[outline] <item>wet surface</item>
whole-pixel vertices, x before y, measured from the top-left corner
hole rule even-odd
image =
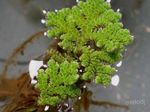
[[[150,88],[149,84],[150,80],[150,49],[149,51],[150,46],[149,41],[150,43],[150,12],[149,14],[150,6],[150,0],[112,0],[113,7],[116,11],[119,7],[123,14],[123,18],[124,26],[129,29],[134,36],[135,40],[133,44],[129,46],[124,56],[123,65],[119,69],[118,74],[120,77],[120,83],[118,87],[111,86],[108,88],[104,88],[98,85],[93,84],[88,87],[93,91],[93,96],[92,96],[94,100],[105,100],[123,104],[129,105],[130,109],[129,112],[149,112],[150,106],[149,107],[150,101]],[[1,0],[0,3],[0,63],[0,69],[1,71],[5,60],[16,47],[30,36],[37,32],[42,30],[45,26],[40,23],[40,19],[44,17],[41,12],[42,9],[51,9],[49,10],[59,9],[62,7],[67,7],[73,4],[75,4],[75,0],[50,0],[45,0],[43,3],[42,0]],[[24,52],[24,56],[19,56],[17,60],[21,64],[14,66],[10,67],[9,73],[12,78],[17,72],[18,74],[27,70],[28,70],[28,65],[25,64],[30,60],[37,57],[44,53],[50,41],[49,39],[45,38],[41,38],[31,44]],[[102,107],[91,105],[89,112],[124,112],[124,109],[116,108],[110,108],[106,109]]]

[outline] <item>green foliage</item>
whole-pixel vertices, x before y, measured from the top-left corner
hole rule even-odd
[[[88,0],[85,2],[81,1],[75,6],[70,9],[69,8],[65,8],[56,12],[48,12],[46,18],[46,24],[48,28],[47,34],[49,38],[57,38],[59,41],[58,45],[63,53],[59,51],[52,51],[50,59],[48,63],[48,68],[45,70],[40,70],[38,76],[38,82],[37,86],[41,92],[39,99],[39,104],[46,104],[55,105],[59,103],[68,97],[75,97],[80,93],[79,89],[76,84],[77,80],[90,81],[94,80],[97,84],[101,84],[107,87],[110,83],[111,75],[115,73],[116,69],[111,66],[121,59],[125,46],[132,42],[132,38],[129,31],[126,29],[124,29],[122,23],[120,22],[121,14],[112,10],[110,4],[102,0]],[[78,71],[82,70],[82,72]]]
[[[45,71],[41,69],[40,71],[39,69],[38,80],[38,84],[36,85],[40,90],[41,92],[39,100],[39,104],[46,104],[55,105],[57,104],[64,99],[68,97],[74,97],[78,95],[79,95],[80,91],[79,90],[74,83],[78,81],[79,76],[77,72],[78,72],[78,67],[79,67],[77,62],[73,61],[71,62],[65,61],[61,63],[58,63],[52,59],[48,61],[48,67]]]

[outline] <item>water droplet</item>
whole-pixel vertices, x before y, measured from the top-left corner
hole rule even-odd
[[[47,36],[47,32],[44,32],[44,36]]]
[[[42,10],[43,14],[46,14],[48,12],[46,10]]]
[[[80,0],[76,0],[77,4],[79,1]]]
[[[82,74],[83,70],[82,69],[79,70]]]
[[[81,100],[81,95],[79,98],[78,96],[78,100]]]
[[[48,111],[49,107],[50,106],[45,106],[44,111]]]
[[[55,8],[55,12],[58,12],[57,8],[56,10]]]
[[[121,67],[122,65],[122,61],[119,61],[116,65],[117,67]]]
[[[111,84],[114,86],[118,86],[120,79],[118,75],[114,75],[111,79]]]
[[[41,19],[41,23],[44,24],[47,22],[43,19]]]
[[[120,12],[120,9],[118,7],[117,12]]]
[[[85,84],[83,87],[84,89],[88,87],[86,86]]]

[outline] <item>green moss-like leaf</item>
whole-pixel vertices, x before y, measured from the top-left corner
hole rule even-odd
[[[61,101],[68,97],[74,97],[78,95],[80,91],[79,90],[75,85],[75,84],[79,77],[77,73],[78,71],[78,63],[74,61],[71,62],[65,61],[61,63],[58,63],[52,59],[48,61],[48,68],[44,71],[45,70],[40,70],[37,78],[38,79],[37,88],[39,88],[41,92],[39,99],[39,103],[42,104],[57,105]]]
[[[56,12],[48,12],[46,16],[46,24],[48,28],[47,34],[49,38],[57,38],[59,41],[58,46],[62,50],[53,50],[50,56],[50,60],[48,62],[48,68],[45,70],[40,70],[38,76],[38,80],[37,87],[40,90],[41,94],[39,98],[39,103],[44,105],[46,104],[55,105],[59,103],[63,100],[68,97],[75,97],[80,93],[79,89],[75,83],[79,80],[90,81],[94,80],[97,84],[101,84],[107,87],[110,83],[111,75],[115,73],[116,69],[111,66],[121,59],[122,53],[126,47],[132,40],[130,33],[127,29],[124,29],[122,23],[120,22],[121,14],[112,10],[110,4],[102,0],[88,0],[85,2],[80,1],[77,6],[70,8],[65,8]],[[82,72],[79,72],[81,68]]]

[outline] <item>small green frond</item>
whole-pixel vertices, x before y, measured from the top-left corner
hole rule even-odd
[[[71,62],[65,61],[61,63],[56,62],[56,61],[52,59],[48,61],[48,67],[45,71],[41,69],[39,72],[38,76],[37,78],[38,82],[36,86],[36,87],[40,89],[41,94],[39,98],[39,103],[42,104],[56,105],[61,102],[60,101],[64,100],[68,97],[74,97],[80,93],[79,89],[77,88],[75,84],[77,81],[79,77],[78,72],[78,68],[79,66],[77,62],[73,61]]]

